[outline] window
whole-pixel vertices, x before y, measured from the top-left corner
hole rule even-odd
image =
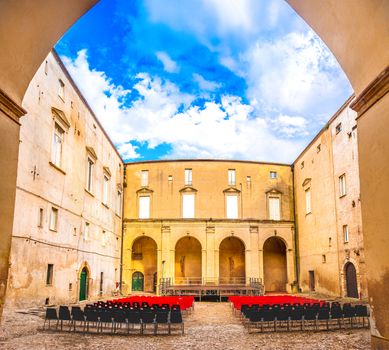
[[[46,281],[46,285],[52,285],[53,279],[53,271],[54,265],[52,264],[48,264],[47,269]]]
[[[280,220],[280,198],[278,197],[269,197],[269,219],[272,220]]]
[[[103,284],[104,278],[104,274],[102,271],[100,274],[100,282],[99,291],[100,297],[103,293],[103,288],[104,282]]]
[[[43,227],[43,216],[44,212],[43,208],[39,208],[38,224],[38,227]]]
[[[344,241],[345,243],[349,242],[349,238],[348,225],[344,225],[343,228],[343,233]]]
[[[150,217],[150,196],[142,196],[140,197],[139,198],[139,218],[142,219],[149,219]]]
[[[120,191],[118,191],[117,194],[116,212],[119,216],[121,215],[122,207],[122,192]]]
[[[84,241],[87,241],[89,239],[90,233],[90,224],[86,222],[85,224],[84,233]]]
[[[226,215],[228,219],[237,219],[238,217],[238,196],[236,195],[227,195],[226,198]]]
[[[310,188],[309,188],[305,190],[306,209],[306,214],[312,213],[311,212],[311,192]]]
[[[340,122],[336,127],[335,132],[336,130],[336,134],[340,133],[342,129],[342,125]]]
[[[188,186],[192,185],[192,169],[185,169],[185,185]]]
[[[173,180],[173,176],[171,175],[169,175],[168,178],[168,183],[171,184]]]
[[[53,139],[52,150],[52,163],[57,166],[61,168],[62,152],[62,148],[64,137],[65,131],[60,127],[58,123],[55,123]]]
[[[65,85],[62,80],[59,79],[58,94],[58,95],[63,101],[65,98],[64,96],[65,92]]]
[[[53,207],[51,209],[50,220],[50,224],[49,229],[53,231],[57,231],[58,217],[58,209]]]
[[[102,233],[102,246],[103,246],[105,247],[107,242],[106,231],[103,230]]]
[[[277,172],[275,171],[270,171],[270,178],[272,179],[276,179],[277,177]]]
[[[341,197],[345,195],[346,195],[346,175],[344,174],[339,177],[339,196]]]
[[[103,186],[103,203],[104,205],[108,205],[109,189],[109,177],[106,175],[104,175]]]
[[[251,184],[251,176],[247,176],[246,181],[248,186],[252,185]]]
[[[148,170],[145,170],[141,171],[141,186],[144,187],[148,186],[149,184],[149,172]]]
[[[183,202],[183,214],[182,212],[183,218],[194,218],[195,216],[195,194],[183,194],[182,198]]]
[[[237,185],[236,184],[236,170],[234,169],[229,169],[228,172],[228,185],[233,186]]]
[[[324,253],[322,256],[322,263],[326,263],[326,256]]]
[[[88,157],[87,160],[87,170],[86,185],[86,189],[90,192],[92,192],[93,180],[93,171],[94,163],[92,159]]]

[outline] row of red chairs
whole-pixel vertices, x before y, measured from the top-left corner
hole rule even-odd
[[[260,305],[269,304],[267,305],[282,304],[287,304],[285,303],[294,304],[298,304],[302,305],[306,303],[311,305],[315,303],[319,303],[321,304],[325,302],[322,300],[315,299],[297,296],[285,295],[270,295],[268,296],[232,296],[228,298],[228,301],[232,303],[233,307],[238,310],[240,310],[242,305],[248,305],[250,306],[255,304]]]
[[[130,303],[137,302],[141,304],[146,301],[149,305],[156,304],[162,306],[162,304],[168,304],[170,308],[174,305],[179,305],[182,311],[193,307],[194,300],[194,296],[149,296],[135,295],[127,297],[113,300],[109,301],[115,303],[119,302],[122,303],[128,302]]]

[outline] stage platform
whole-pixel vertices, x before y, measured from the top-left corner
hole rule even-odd
[[[200,301],[204,298],[207,299],[211,296],[214,298],[219,298],[220,301],[230,296],[259,296],[264,294],[264,290],[263,285],[259,279],[250,279],[245,283],[237,283],[233,284],[221,283],[193,283],[187,284],[183,283],[177,284],[171,284],[171,279],[165,279],[160,281],[159,290],[161,295],[172,296],[193,296]]]

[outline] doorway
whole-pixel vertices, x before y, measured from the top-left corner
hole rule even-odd
[[[88,271],[86,267],[84,267],[81,272],[80,277],[80,287],[79,300],[82,301],[87,299],[88,297]]]
[[[345,265],[346,283],[347,297],[355,298],[359,297],[358,293],[357,282],[356,270],[354,264],[350,262],[349,262]]]
[[[143,273],[137,271],[133,273],[132,278],[132,291],[144,291],[144,277]]]

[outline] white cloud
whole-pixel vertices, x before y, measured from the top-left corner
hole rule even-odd
[[[202,76],[200,74],[194,73],[193,75],[193,79],[198,85],[201,90],[210,91],[214,91],[220,87],[221,85],[222,84],[211,81],[207,80]]]
[[[311,30],[304,33],[297,33],[293,32],[277,39],[262,41],[258,41],[235,60],[230,57],[221,57],[220,62],[240,76],[244,77],[247,83],[247,97],[251,100],[259,102],[257,107],[264,111],[276,111],[289,114],[308,114],[321,117],[325,115],[327,119],[341,104],[346,95],[351,94],[350,84],[331,53],[317,36]]]
[[[283,134],[288,137],[301,136],[299,137],[308,135],[307,128],[307,121],[305,118],[297,116],[279,115],[273,122],[273,123],[279,133]]]
[[[273,125],[263,117],[254,117],[254,106],[242,102],[241,98],[234,96],[223,96],[220,103],[209,101],[202,108],[190,105],[194,100],[194,96],[183,93],[172,83],[145,73],[138,74],[138,81],[133,87],[141,96],[129,106],[124,106],[121,102],[122,96],[128,93],[122,87],[113,85],[105,73],[94,70],[89,67],[85,50],[79,52],[76,59],[63,58],[65,64],[86,98],[124,158],[139,158],[138,148],[130,145],[129,141],[147,142],[151,148],[163,143],[171,144],[172,150],[168,157],[211,158],[230,158],[291,162],[302,148],[305,142],[277,136]],[[298,117],[290,117],[284,115],[280,120],[288,127],[304,127],[304,122]]]
[[[125,143],[120,145],[119,144],[118,150],[124,159],[135,159],[140,158],[140,156],[137,152],[138,147],[133,145],[130,143]]]
[[[156,53],[156,55],[159,61],[163,64],[164,68],[164,70],[170,73],[178,73],[180,69],[176,62],[171,59],[169,55],[166,52],[160,51]]]

